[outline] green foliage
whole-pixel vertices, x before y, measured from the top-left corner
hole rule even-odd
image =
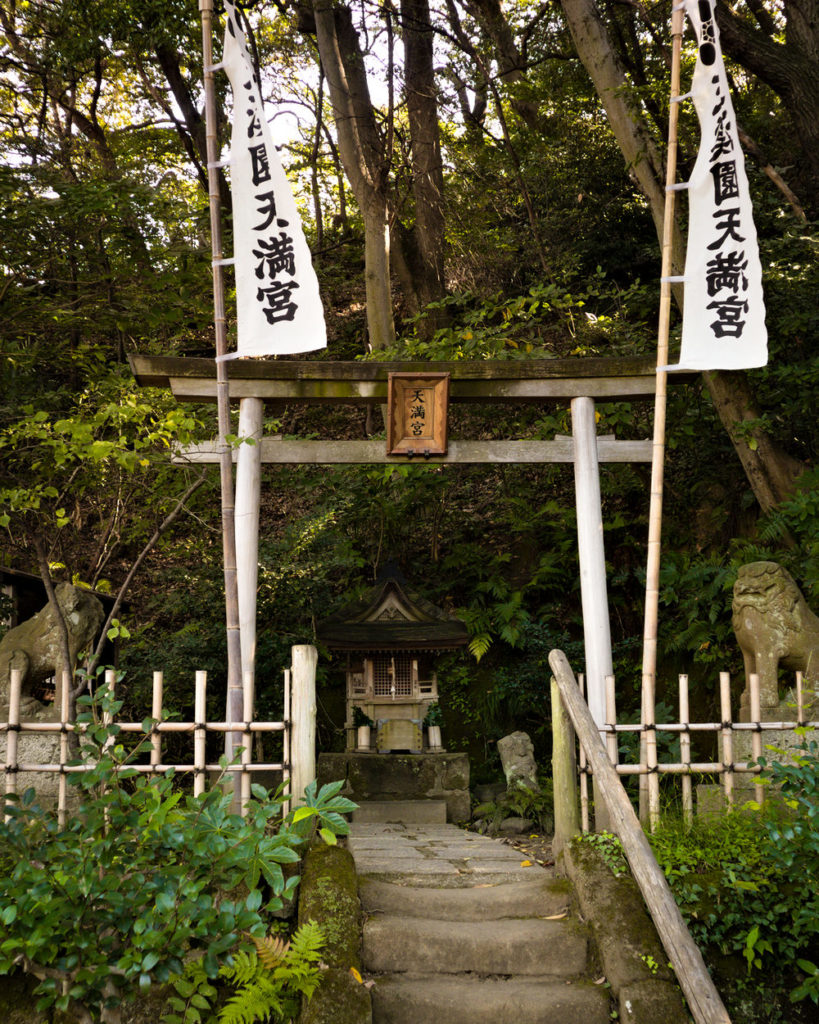
[[[593,832],[585,833],[574,838],[572,842],[580,846],[586,846],[595,850],[602,860],[611,871],[616,879],[628,873],[628,866],[620,840],[613,833],[605,832]]]
[[[531,820],[534,827],[543,832],[552,832],[554,825],[554,801],[551,780],[543,777],[538,780],[540,788],[536,790],[518,781],[511,790],[507,789],[493,801],[483,803],[474,808],[473,817],[477,822],[479,831],[494,834],[498,831],[503,820],[508,817],[518,817]]]
[[[31,790],[9,806],[9,820],[0,826],[0,974],[20,967],[38,978],[39,1008],[82,1006],[97,1020],[103,1007],[118,1005],[154,984],[183,973],[182,960],[191,951],[199,951],[206,976],[213,978],[238,945],[240,933],[261,936],[266,932],[265,916],[293,894],[299,878],[285,878],[281,866],[298,862],[298,851],[317,829],[330,841],[347,827],[341,815],[351,808],[350,802],[337,797],[340,784],[307,793],[307,805],[281,820],[281,797],[270,798],[257,786],[244,818],[230,812],[231,797],[217,787],[196,798],[175,787],[171,771],[155,780],[130,768],[139,746],[129,754],[121,742],[117,725],[102,725],[101,714],[115,714],[121,705],[103,691],[94,698],[82,698],[80,763],[68,779],[77,789],[78,802],[64,828],[53,813],[38,806]]]
[[[441,708],[440,703],[436,701],[429,705],[423,723],[427,727],[432,726],[436,726],[440,727],[443,723],[443,714]]]
[[[813,741],[801,750],[777,761],[764,760],[763,778],[772,789],[764,810],[737,810],[713,820],[698,819],[690,829],[675,819],[665,819],[649,839],[694,937],[705,951],[746,961],[747,981],[732,981],[730,987],[738,999],[750,992],[765,992],[764,998],[774,1004],[777,985],[789,986],[792,1001],[819,1000],[819,977],[812,967],[819,953],[819,878],[819,750]],[[776,1020],[788,1020],[786,1010]]]
[[[314,922],[309,922],[298,928],[289,944],[256,939],[256,949],[250,952],[241,951],[235,958],[233,964],[222,968],[221,973],[237,990],[218,1014],[222,1024],[255,1024],[262,1021],[282,1022],[294,1019],[298,1012],[302,995],[308,1000],[320,983],[321,973],[318,964],[325,941],[323,930]]]
[[[352,707],[353,717],[353,724],[355,728],[364,727],[373,727],[375,722],[364,712],[362,708],[356,705]]]

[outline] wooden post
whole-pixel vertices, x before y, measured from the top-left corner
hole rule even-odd
[[[553,748],[552,759],[554,806],[554,825],[553,856],[557,863],[566,844],[581,831],[578,801],[574,731],[560,696],[556,680],[551,678],[551,705]]]
[[[576,398],[571,401],[579,558],[586,666],[586,698],[593,718],[599,729],[605,722],[605,676],[612,674],[612,658],[605,569],[605,561],[594,402],[591,398]]]
[[[730,1018],[709,975],[700,952],[687,928],[664,875],[655,858],[616,771],[610,763],[595,723],[578,691],[571,668],[563,652],[554,649],[548,657],[563,702],[588,758],[607,804],[613,826],[621,841],[633,875],[638,884],[691,1011],[697,1024],[730,1024]]]
[[[606,688],[606,724],[611,727],[612,731],[606,733],[606,744],[610,762],[616,767],[619,760],[619,756],[617,736],[615,729],[617,719],[616,712],[616,702],[615,679],[614,675],[607,675],[605,680]]]
[[[252,761],[252,734],[250,727],[253,717],[253,679],[244,678],[244,731],[242,737],[242,761],[243,769],[241,775],[241,813],[244,817],[247,812],[247,805],[251,797],[251,772],[249,768]]]
[[[585,752],[581,743],[579,750],[580,788],[581,828],[584,834],[589,832],[590,826],[589,815],[588,774]],[[584,676],[581,672],[577,678],[578,686],[581,697],[585,698],[585,681]]]
[[[292,681],[291,782],[292,806],[296,806],[303,801],[304,788],[316,778],[315,735],[316,731],[316,670],[318,654],[313,645],[297,645],[292,648],[292,660],[291,677]]]

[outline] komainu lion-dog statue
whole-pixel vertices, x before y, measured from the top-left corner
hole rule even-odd
[[[761,704],[765,721],[764,709],[777,707],[780,703],[778,684],[778,671],[780,664],[791,671],[802,671],[809,702],[819,686],[819,617],[812,612],[790,574],[778,562],[760,561],[740,567],[733,593],[733,628],[744,658],[746,689],[742,696],[743,708],[749,707],[749,678],[752,673],[759,675]]]
[[[6,632],[0,641],[0,707],[8,708],[11,669],[20,669],[23,673],[20,712],[21,718],[59,718],[59,682],[64,670],[70,671],[80,652],[90,648],[104,621],[105,616],[102,604],[91,592],[64,582],[56,586],[56,598],[67,624],[69,639],[69,651],[73,664],[65,667],[58,625],[50,602],[34,616]],[[57,700],[52,708],[48,708],[33,696],[34,689],[53,676],[58,680]]]

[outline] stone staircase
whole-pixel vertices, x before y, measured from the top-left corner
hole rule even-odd
[[[611,1000],[607,989],[592,979],[587,931],[570,909],[570,885],[538,865],[522,866],[521,854],[503,843],[447,825],[418,822],[376,823],[366,811],[352,826],[348,846],[354,857],[364,915],[362,963],[372,981],[373,1024],[576,1024],[607,1024]]]

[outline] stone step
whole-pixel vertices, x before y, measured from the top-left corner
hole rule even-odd
[[[497,885],[479,885],[466,888],[431,888],[397,884],[363,877],[359,884],[359,894],[364,912],[416,918],[466,922],[493,920],[503,918],[547,918],[567,912],[570,900],[570,884],[564,880],[541,878],[532,882],[514,882]]]
[[[485,929],[469,921],[441,921],[404,916],[379,914],[364,922],[362,960],[366,970],[376,973],[409,972],[451,974],[471,972],[487,975],[541,975],[560,976],[566,979],[577,977],[585,971],[587,959],[587,939],[576,922],[532,919],[498,919]]]
[[[386,975],[378,979],[372,990],[374,1024],[608,1024],[610,1009],[608,990],[587,982],[525,979],[496,980],[468,976],[410,975]]]
[[[445,824],[447,819],[447,806],[445,800],[425,799],[417,800],[399,800],[361,801],[352,816],[352,821],[357,824],[390,823]]]

